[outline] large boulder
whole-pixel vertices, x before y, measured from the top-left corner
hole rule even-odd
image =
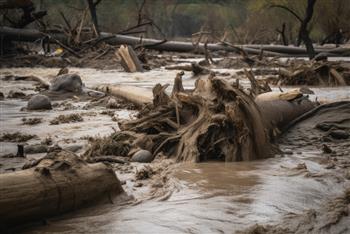
[[[47,96],[38,94],[40,95],[38,95],[32,96],[28,102],[27,107],[28,110],[48,110],[52,109],[51,101],[50,100]]]
[[[136,162],[145,163],[149,163],[153,161],[153,155],[147,150],[140,150],[138,151],[132,156],[131,161]]]
[[[83,83],[80,76],[76,74],[62,74],[64,75],[60,75],[53,79],[53,80],[51,83],[50,90],[53,91],[61,91],[78,93],[82,92],[83,87]]]

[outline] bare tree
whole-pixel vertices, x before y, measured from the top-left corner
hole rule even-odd
[[[96,6],[103,0],[96,0],[94,3],[94,0],[87,0],[91,16],[91,18],[93,22],[93,24],[95,28],[97,34],[98,36],[100,32],[99,29],[97,17],[96,10]]]
[[[275,7],[283,9],[287,11],[297,18],[298,19],[300,23],[300,27],[297,42],[298,47],[301,43],[302,40],[304,42],[310,59],[314,58],[315,54],[315,51],[313,47],[312,41],[309,36],[308,24],[313,16],[314,6],[316,2],[316,0],[307,0],[307,5],[304,18],[302,18],[296,13],[291,9],[285,6],[281,5],[273,5],[270,7]]]

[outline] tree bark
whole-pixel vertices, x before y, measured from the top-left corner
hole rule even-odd
[[[150,106],[150,111],[142,114],[142,118],[125,122],[120,124],[121,134],[128,134],[133,137],[128,140],[131,150],[138,146],[138,144],[146,139],[151,139],[151,143],[147,145],[154,157],[159,153],[172,157],[179,161],[191,161],[196,162],[212,160],[229,161],[246,161],[271,157],[276,147],[273,143],[273,138],[281,132],[280,128],[292,119],[315,106],[305,97],[296,97],[290,100],[273,100],[257,102],[248,94],[237,86],[218,78],[211,74],[206,78],[197,79],[194,90],[183,90],[179,73],[175,81],[176,85],[175,90],[170,98],[166,95],[164,87],[158,83],[155,88],[153,108]],[[138,100],[142,100],[141,94],[137,92]],[[89,153],[95,155],[93,150]],[[132,91],[133,97],[136,92]],[[148,94],[151,95],[151,89]]]
[[[303,41],[304,41],[310,60],[311,59],[315,57],[315,51],[313,47],[312,41],[309,36],[309,32],[307,28],[308,24],[311,19],[313,15],[314,6],[316,2],[316,0],[308,0],[305,17],[301,23],[297,45],[299,46],[302,40]]]
[[[114,196],[123,192],[121,185],[113,170],[101,163],[92,164],[88,164],[69,151],[55,151],[50,153],[40,161],[37,161],[35,166],[29,169],[0,175],[0,226],[5,227],[18,226],[27,221],[33,221],[42,219],[74,210],[87,204],[98,200],[104,198],[111,200]]]
[[[141,63],[132,47],[127,45],[122,45],[118,50],[116,54],[121,58],[121,64],[127,73],[128,72],[143,72],[143,68]]]

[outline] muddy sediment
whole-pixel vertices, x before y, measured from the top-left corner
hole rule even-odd
[[[49,148],[58,144],[61,148],[77,149],[77,154],[84,158],[90,158],[91,162],[102,162],[112,167],[116,173],[126,193],[133,196],[123,203],[102,205],[85,209],[51,219],[48,225],[37,225],[24,231],[29,233],[40,232],[75,232],[79,230],[86,233],[99,232],[141,232],[146,229],[151,229],[157,232],[180,232],[185,233],[245,231],[255,233],[294,232],[346,232],[348,198],[346,190],[349,178],[348,167],[350,163],[348,158],[349,148],[347,135],[349,131],[349,107],[345,101],[342,105],[320,108],[305,120],[294,124],[278,143],[281,151],[276,157],[255,162],[221,163],[215,162],[198,164],[176,163],[163,152],[156,155],[151,163],[139,163],[131,160],[133,154],[142,148],[148,148],[150,152],[154,152],[148,141],[129,141],[137,136],[134,131],[126,139],[120,134],[119,127],[123,119],[129,121],[137,115],[137,108],[114,97],[97,98],[75,95],[53,98],[53,110],[28,112],[20,109],[26,105],[26,99],[6,99],[8,90],[0,90],[5,93],[5,98],[1,103],[4,114],[1,118],[5,131],[11,133],[24,123],[28,124],[21,134],[36,134],[37,138],[28,139],[27,145],[45,144]],[[162,69],[143,74],[127,74],[117,71],[101,71],[74,68],[70,71],[79,72],[84,83],[90,88],[99,84],[129,83],[148,89],[158,83],[172,83],[177,71],[166,71]],[[27,154],[25,158],[1,158],[0,172],[20,171],[22,166],[29,161],[43,157],[43,153]],[[328,102],[349,98],[347,87],[341,88],[315,88],[315,95],[310,95],[311,100],[315,96]],[[231,85],[238,78],[245,89],[250,87],[245,77],[232,70],[220,70],[229,73],[233,77],[225,77]],[[2,145],[1,155],[16,153],[18,138],[12,143],[6,138]],[[22,81],[17,82],[1,80],[6,87],[29,88],[25,93],[36,93],[33,87]],[[185,89],[192,89],[196,86],[191,70],[183,75],[183,85]],[[37,70],[41,77],[57,74],[57,69]],[[176,128],[176,109],[172,108],[170,119],[175,123],[167,127]],[[6,73],[28,73],[28,70],[4,69]],[[58,125],[50,125],[51,120],[61,118],[65,120]],[[81,118],[65,118],[72,115],[82,117],[84,121],[73,121]],[[203,155],[214,155],[216,151],[204,151]],[[145,110],[140,110],[141,118],[147,116]],[[257,73],[256,76],[267,75],[268,72]],[[170,58],[164,65],[172,63]],[[221,69],[213,65],[210,69]],[[89,151],[89,144],[95,150]],[[36,69],[29,70],[35,75]],[[289,87],[281,87],[285,92]],[[213,134],[208,139],[216,139]],[[325,149],[324,145],[330,149],[329,153]],[[136,144],[140,148],[132,149]],[[335,198],[333,203],[328,200]],[[207,145],[204,140],[202,146]]]

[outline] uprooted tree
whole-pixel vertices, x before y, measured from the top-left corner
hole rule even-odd
[[[94,142],[86,153],[87,158],[108,155],[130,156],[138,150],[143,149],[150,151],[155,158],[158,154],[174,158],[178,161],[193,161],[197,162],[210,160],[231,161],[246,161],[270,157],[277,149],[272,142],[278,122],[286,120],[285,115],[291,116],[291,112],[300,111],[304,112],[313,107],[308,100],[297,100],[299,94],[294,96],[288,101],[274,105],[264,105],[264,111],[268,113],[274,110],[275,116],[263,116],[262,112],[252,96],[246,93],[238,83],[232,84],[225,80],[216,77],[211,73],[208,78],[197,79],[195,89],[190,91],[183,89],[181,77],[184,73],[179,73],[175,79],[174,88],[170,97],[165,91],[168,85],[157,84],[153,89],[153,102],[148,109],[141,114],[142,118],[135,120],[120,123],[121,132],[117,132],[108,138]]]

